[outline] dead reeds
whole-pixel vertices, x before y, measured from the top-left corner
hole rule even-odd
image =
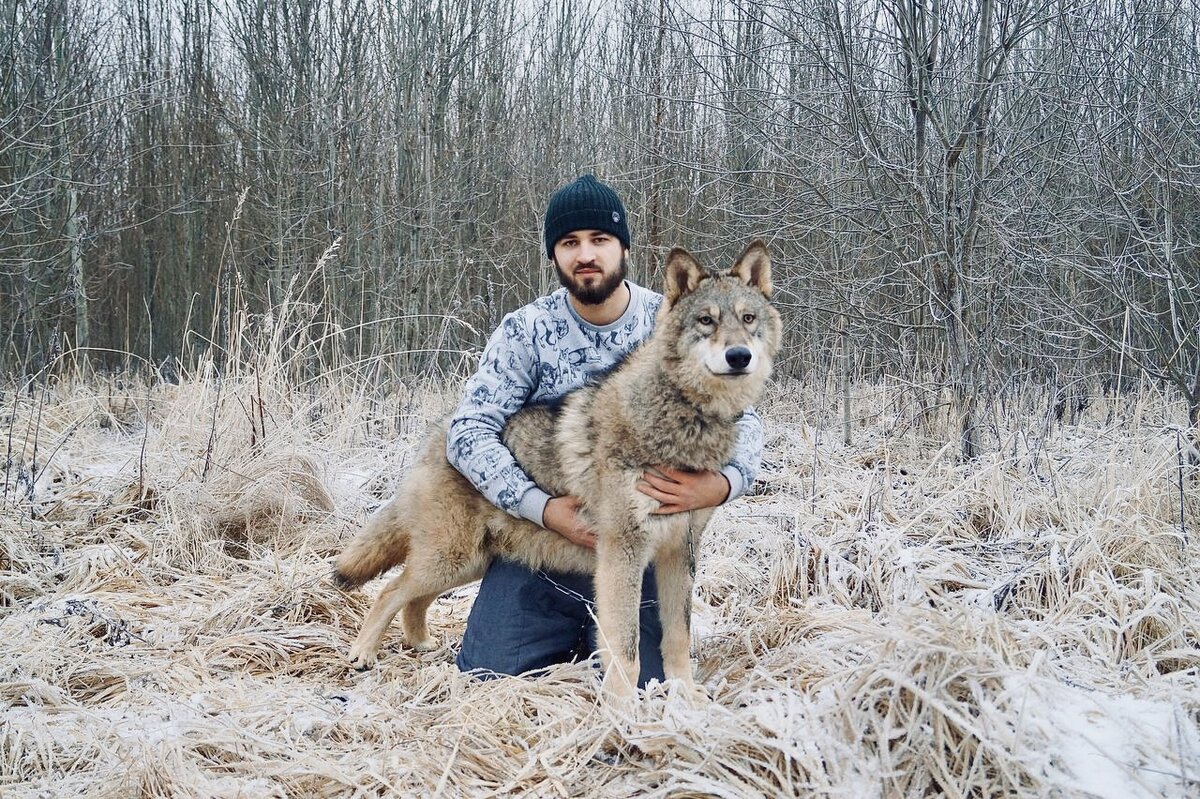
[[[1195,491],[1181,495],[1169,400],[1151,393],[1095,402],[1073,425],[1048,428],[1022,418],[1000,419],[992,454],[962,465],[946,450],[940,428],[901,423],[905,410],[889,386],[856,386],[857,427],[850,447],[813,387],[781,385],[762,409],[769,429],[768,459],[757,491],[718,513],[701,556],[695,611],[697,672],[713,701],[692,706],[669,685],[651,687],[630,717],[600,704],[593,663],[564,666],[537,680],[473,681],[452,665],[474,589],[456,591],[434,603],[430,624],[442,648],[415,654],[392,634],[374,671],[351,673],[344,658],[378,585],[345,595],[329,584],[330,559],[393,485],[430,420],[452,404],[454,385],[410,385],[383,392],[310,377],[299,389],[286,374],[246,374],[195,374],[178,386],[66,381],[4,400],[10,448],[0,550],[0,793],[6,796],[845,796],[1188,796],[1200,789],[1200,584],[1195,543],[1200,507]]]

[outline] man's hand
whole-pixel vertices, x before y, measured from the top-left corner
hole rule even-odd
[[[596,534],[582,523],[578,513],[581,503],[578,497],[571,495],[551,498],[547,503],[543,512],[543,527],[558,533],[574,544],[593,550],[596,548]]]
[[[639,491],[657,500],[661,506],[653,513],[660,514],[670,514],[718,506],[727,499],[732,488],[727,478],[719,472],[711,471],[689,472],[661,465],[644,472],[636,486]]]

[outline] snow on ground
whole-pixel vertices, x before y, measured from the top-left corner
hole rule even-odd
[[[947,419],[921,415],[903,386],[858,386],[853,442],[845,445],[829,395],[796,384],[780,385],[761,409],[769,429],[766,462],[756,491],[717,512],[703,548],[694,604],[696,673],[712,700],[692,705],[673,684],[651,686],[629,715],[600,702],[594,662],[563,666],[542,679],[477,682],[458,673],[452,663],[475,588],[440,597],[430,612],[439,650],[415,654],[391,634],[378,667],[362,674],[348,670],[344,657],[381,582],[345,595],[328,584],[330,561],[407,467],[428,423],[451,406],[455,385],[400,386],[387,395],[329,386],[296,392],[261,381],[227,381],[219,393],[204,383],[114,393],[113,386],[62,383],[40,408],[29,398],[5,398],[9,461],[0,516],[0,794],[7,796],[488,796],[938,796],[1186,797],[1200,795],[1200,558],[1200,494],[1179,470],[1172,424],[1180,410],[1152,394],[1096,401],[1076,425],[1057,424],[1033,392],[1013,403],[1015,418],[996,420],[989,451],[968,466],[955,459]],[[265,430],[246,414],[262,401]]]

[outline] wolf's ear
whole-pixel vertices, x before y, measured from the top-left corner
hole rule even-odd
[[[773,288],[771,278],[771,260],[765,244],[760,240],[755,240],[746,249],[739,258],[731,270],[731,274],[751,286],[756,288],[765,296],[769,298]]]
[[[707,278],[707,273],[687,250],[676,247],[669,252],[666,263],[665,286],[665,298],[668,306],[672,306],[683,296],[696,289],[702,279]]]

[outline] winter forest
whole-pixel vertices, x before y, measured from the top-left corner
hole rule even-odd
[[[491,796],[1186,797],[1200,787],[1200,1],[1156,0],[0,0],[0,794],[16,796]],[[631,278],[660,290],[665,254],[677,245],[722,269],[755,237],[768,244],[785,338],[762,414],[768,443],[758,483],[715,515],[696,579],[692,661],[713,702],[696,708],[660,684],[623,716],[600,701],[591,664],[571,663],[538,680],[478,684],[453,668],[473,588],[441,596],[429,612],[439,650],[417,654],[391,634],[376,670],[351,674],[345,655],[379,585],[343,594],[329,584],[330,562],[411,464],[430,422],[448,410],[501,316],[558,286],[541,240],[542,213],[553,189],[590,171],[621,193],[632,224]]]
[[[246,357],[254,337],[271,335],[272,309],[294,307],[293,365],[301,371],[347,362],[370,376],[461,364],[505,313],[551,285],[554,276],[538,246],[541,212],[551,190],[590,169],[621,191],[633,216],[635,273],[652,286],[664,252],[678,243],[721,262],[757,235],[772,246],[789,338],[781,371],[792,376],[900,376],[951,393],[964,419],[964,451],[979,447],[974,417],[1022,382],[1049,384],[1071,403],[1150,380],[1182,394],[1193,426],[1200,421],[1200,188],[1200,8],[1193,3],[951,2],[586,2],[174,0],[89,4],[49,0],[4,4],[0,174],[1,363],[8,374],[34,372],[66,352],[108,369]]]

